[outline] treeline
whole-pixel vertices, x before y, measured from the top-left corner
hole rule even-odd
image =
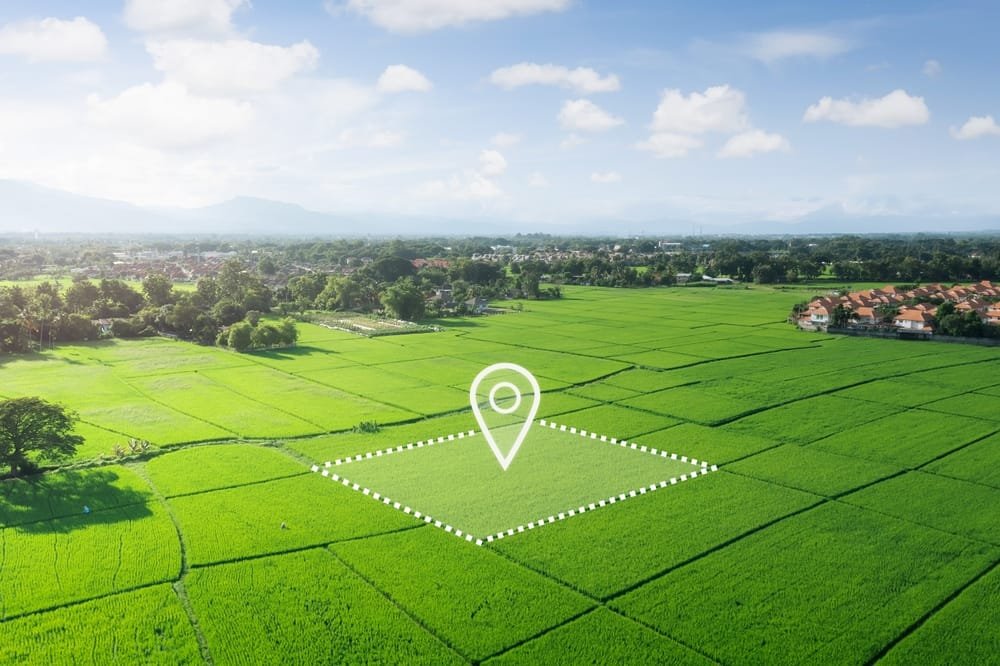
[[[274,303],[274,294],[258,275],[246,269],[242,262],[235,260],[225,263],[217,276],[201,278],[192,291],[179,291],[165,275],[157,274],[146,276],[139,290],[124,281],[76,279],[65,289],[55,282],[43,282],[34,286],[11,286],[0,288],[0,352],[21,352],[62,342],[83,341],[109,336],[124,338],[165,334],[204,344],[221,344],[242,350],[294,343],[296,339],[294,322],[287,320],[276,324],[260,320],[260,313],[270,312]]]
[[[388,253],[348,274],[315,271],[291,279],[282,294],[289,298],[278,306],[286,311],[314,309],[369,312],[380,311],[400,319],[413,320],[450,314],[465,314],[470,311],[469,301],[514,297],[537,298],[560,296],[559,289],[541,288],[542,271],[534,267],[518,267],[510,272],[502,264],[464,259],[451,262],[438,262],[416,267],[411,259]]]

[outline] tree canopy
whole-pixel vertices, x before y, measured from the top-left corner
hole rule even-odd
[[[32,470],[36,460],[55,461],[71,456],[83,441],[82,437],[72,433],[77,416],[59,405],[34,397],[24,397],[0,401],[0,465],[8,467],[12,476]]]

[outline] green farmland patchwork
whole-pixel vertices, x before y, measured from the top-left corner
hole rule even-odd
[[[156,663],[182,665],[203,663],[194,632],[177,596],[169,584],[161,584],[135,591],[123,593],[5,622],[0,627],[3,639],[0,643],[0,662],[11,664],[65,664],[70,654],[74,664],[152,664]]]
[[[1000,348],[805,333],[783,322],[793,304],[836,285],[824,282],[805,287],[607,289],[563,286],[563,299],[523,301],[523,313],[438,320],[439,332],[368,338],[301,322],[299,346],[244,354],[158,338],[61,345],[35,354],[0,358],[0,397],[39,395],[81,414],[77,431],[87,439],[67,468],[0,485],[0,663],[238,664],[247,663],[990,663],[997,651],[1000,461]],[[543,390],[537,419],[588,430],[587,437],[535,425],[509,470],[502,473],[468,406],[469,383],[486,364],[517,361],[537,376]],[[719,465],[720,469],[680,482],[695,466],[588,438],[590,431]],[[445,521],[452,534],[363,494],[365,487]],[[363,460],[322,469],[359,483],[358,491],[309,468],[360,454]],[[477,434],[385,455],[385,449],[472,430]],[[141,456],[112,460],[130,437],[155,445]],[[604,498],[606,506],[569,517],[568,510]],[[610,505],[608,497],[642,486],[648,491]],[[454,535],[458,528],[485,538],[481,548]],[[499,540],[496,531],[525,528]]]
[[[370,663],[460,664],[464,661],[363,580],[334,558],[329,551],[318,549],[193,570],[186,586],[215,663],[232,664],[245,662],[250,654],[256,663],[334,664],[352,662],[361,658]]]
[[[1000,554],[997,549],[860,509],[839,504],[829,504],[788,519],[662,577],[613,602],[613,606],[686,644],[697,644],[714,658],[729,663],[752,661],[787,664],[844,662],[861,663],[875,655],[879,648]],[[707,606],[718,610],[713,623],[691,609]]]
[[[467,658],[480,660],[583,612],[594,605],[584,597],[561,587],[543,576],[520,567],[484,548],[475,548],[439,530],[425,528],[369,539],[346,542],[332,546],[334,553],[398,604]]]
[[[405,528],[419,524],[414,519],[316,475],[310,474],[252,485],[172,498],[168,500],[185,536],[189,561],[194,566],[286,551]]]

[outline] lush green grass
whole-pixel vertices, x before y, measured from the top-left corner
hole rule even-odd
[[[193,629],[173,589],[167,583],[7,621],[2,624],[3,639],[0,643],[0,662],[11,664],[56,664],[65,663],[102,665],[114,663],[125,664],[198,664],[203,662]]]
[[[640,501],[628,501],[571,519],[546,526],[530,535],[503,540],[495,546],[533,569],[545,571],[577,588],[599,597],[608,597],[681,564],[738,536],[813,504],[819,499],[814,496],[750,479],[717,472],[700,479],[648,495]]]
[[[510,467],[505,471],[498,463],[484,436],[478,435],[335,466],[330,471],[465,532],[480,537],[533,522],[601,500],[694,472],[700,468],[687,463],[558,430],[536,424],[528,433]],[[520,428],[507,426],[493,433],[498,445],[506,453]],[[697,477],[690,484],[703,481]]]
[[[969,664],[986,664],[995,661],[1000,651],[1000,632],[996,631],[1000,623],[1000,569],[994,568],[992,572],[974,584],[891,650],[880,663],[897,665],[912,664],[934,665]]]
[[[725,467],[729,471],[826,496],[834,496],[890,476],[898,472],[898,467],[830,453],[810,447],[803,447],[787,444]]]
[[[249,556],[276,553],[405,528],[418,524],[415,519],[314,474],[252,485],[172,498],[169,502],[186,540],[188,561],[194,565],[245,558]]]
[[[913,409],[870,421],[852,428],[847,428],[814,442],[810,447],[838,454],[856,457],[872,461],[913,467],[927,462],[994,432],[1000,427],[996,423],[955,415],[944,415],[919,409]]]
[[[467,658],[482,659],[558,624],[592,607],[592,602],[538,574],[518,566],[485,548],[477,548],[436,529],[425,527],[419,530],[332,545],[334,553],[365,578],[373,581],[396,603]]]
[[[979,483],[1000,489],[1000,435],[994,435],[972,444],[928,465],[925,470],[947,476]]]
[[[275,449],[247,444],[229,444],[231,445],[198,446],[168,453],[153,459],[146,464],[146,472],[157,489],[165,496],[174,496],[248,484],[283,477],[308,473],[302,463]]]
[[[1000,545],[1000,490],[976,484],[919,472],[912,472],[865,489],[844,498],[846,502],[913,522],[970,538]]]
[[[245,663],[251,656],[254,663],[311,664],[363,662],[377,663],[454,664],[465,662],[456,654],[325,550],[318,549],[194,570],[186,583],[192,605],[198,615],[213,658],[217,664]]]
[[[90,469],[65,471],[57,473],[0,481],[0,527],[5,527],[66,517],[80,516],[87,505],[94,511],[144,503],[153,498],[148,483],[131,468],[117,465]]]
[[[485,663],[511,665],[532,665],[546,663],[581,664],[629,664],[640,660],[644,663],[671,664],[708,664],[713,663],[692,650],[606,608],[599,609]]]
[[[0,530],[0,548],[4,554],[1,570],[3,618],[10,617],[153,583],[177,579],[180,571],[180,549],[174,528],[164,510],[157,502],[136,504],[12,527]]]
[[[303,323],[297,348],[244,354],[160,339],[69,345],[33,355],[0,359],[0,396],[39,395],[80,412],[81,460],[93,458],[134,436],[161,446],[206,442],[127,463],[0,483],[0,619],[0,661],[130,663],[202,663],[196,636],[218,664],[259,662],[333,662],[698,663],[704,657],[722,662],[858,663],[885,651],[889,662],[988,661],[995,652],[997,533],[1000,480],[998,349],[805,334],[781,322],[802,293],[764,288],[613,290],[569,287],[563,300],[526,303],[525,313],[443,321],[440,333],[368,339]],[[477,547],[318,474],[308,465],[479,428],[468,408],[468,385],[479,369],[498,361],[517,361],[536,374],[544,390],[538,417],[718,464],[717,472]],[[516,526],[691,469],[647,454],[536,427],[508,472],[502,472],[480,435],[330,469],[473,533]],[[363,420],[380,424],[376,431],[350,431]]]
[[[867,511],[831,503],[782,522],[679,569],[615,601],[613,606],[685,643],[698,645],[713,657],[727,663],[859,663],[873,656],[879,648],[998,556],[997,549]],[[714,608],[711,621],[696,609]]]

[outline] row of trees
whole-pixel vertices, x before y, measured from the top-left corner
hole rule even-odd
[[[243,332],[236,335],[237,347],[244,349],[294,343],[294,322],[266,323],[258,325],[259,313],[271,311],[275,296],[258,273],[248,270],[242,262],[233,260],[224,264],[216,277],[201,278],[192,291],[179,291],[165,275],[157,274],[146,276],[139,290],[120,280],[99,280],[77,279],[64,289],[57,282],[43,282],[34,286],[15,286],[0,288],[0,351],[17,353],[60,342],[93,340],[108,331],[94,323],[100,320],[111,320],[111,336],[132,337],[163,333],[204,344],[229,343],[228,328],[245,320],[249,313],[258,313],[251,324],[251,343],[243,346]]]

